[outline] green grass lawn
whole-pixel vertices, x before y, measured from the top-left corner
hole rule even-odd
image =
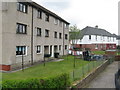
[[[120,55],[120,52],[118,52],[117,55]]]
[[[105,53],[105,51],[92,51],[92,53],[99,55],[104,55]]]
[[[21,80],[31,78],[46,78],[53,77],[59,75],[63,73],[69,73],[73,71],[73,68],[74,56],[67,56],[69,57],[64,57],[64,60],[63,61],[55,62],[47,62],[45,68],[43,64],[41,64],[25,69],[23,73],[23,71],[19,71],[11,73],[3,73],[3,80],[12,80],[10,79],[14,80],[12,79],[17,80]],[[74,68],[78,69],[82,67],[81,66],[85,65],[91,62],[87,61],[85,61],[80,59],[76,59],[76,67]]]

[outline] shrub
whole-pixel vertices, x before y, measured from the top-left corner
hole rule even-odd
[[[46,79],[41,79],[37,78],[22,80],[7,80],[2,82],[2,86],[3,90],[5,88],[65,88],[69,86],[70,86],[70,84],[69,75],[67,74],[64,74],[54,77]]]

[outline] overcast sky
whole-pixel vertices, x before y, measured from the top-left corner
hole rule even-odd
[[[63,18],[64,19],[71,23],[70,25],[74,25],[76,24],[79,29],[82,29],[86,27],[86,26],[90,26],[95,27],[97,24],[98,26],[98,27],[106,30],[112,33],[118,34],[118,1],[120,1],[120,0],[32,0],[38,3],[48,9],[52,11]]]

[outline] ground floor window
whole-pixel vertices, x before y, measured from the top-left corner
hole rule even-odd
[[[27,52],[26,47],[26,46],[16,46],[16,55],[26,55],[26,50]]]
[[[98,45],[96,43],[95,48],[96,49],[98,49]]]
[[[61,52],[61,47],[63,46],[59,45],[59,49]]]
[[[41,53],[41,45],[37,45],[37,53]]]
[[[66,51],[68,47],[66,46],[68,45],[65,45],[65,49]]]

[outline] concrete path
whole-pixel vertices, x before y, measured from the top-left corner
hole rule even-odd
[[[115,88],[114,75],[117,71],[118,69],[118,62],[116,61],[112,63],[113,64],[108,65],[106,69],[93,80],[91,81],[87,88]]]

